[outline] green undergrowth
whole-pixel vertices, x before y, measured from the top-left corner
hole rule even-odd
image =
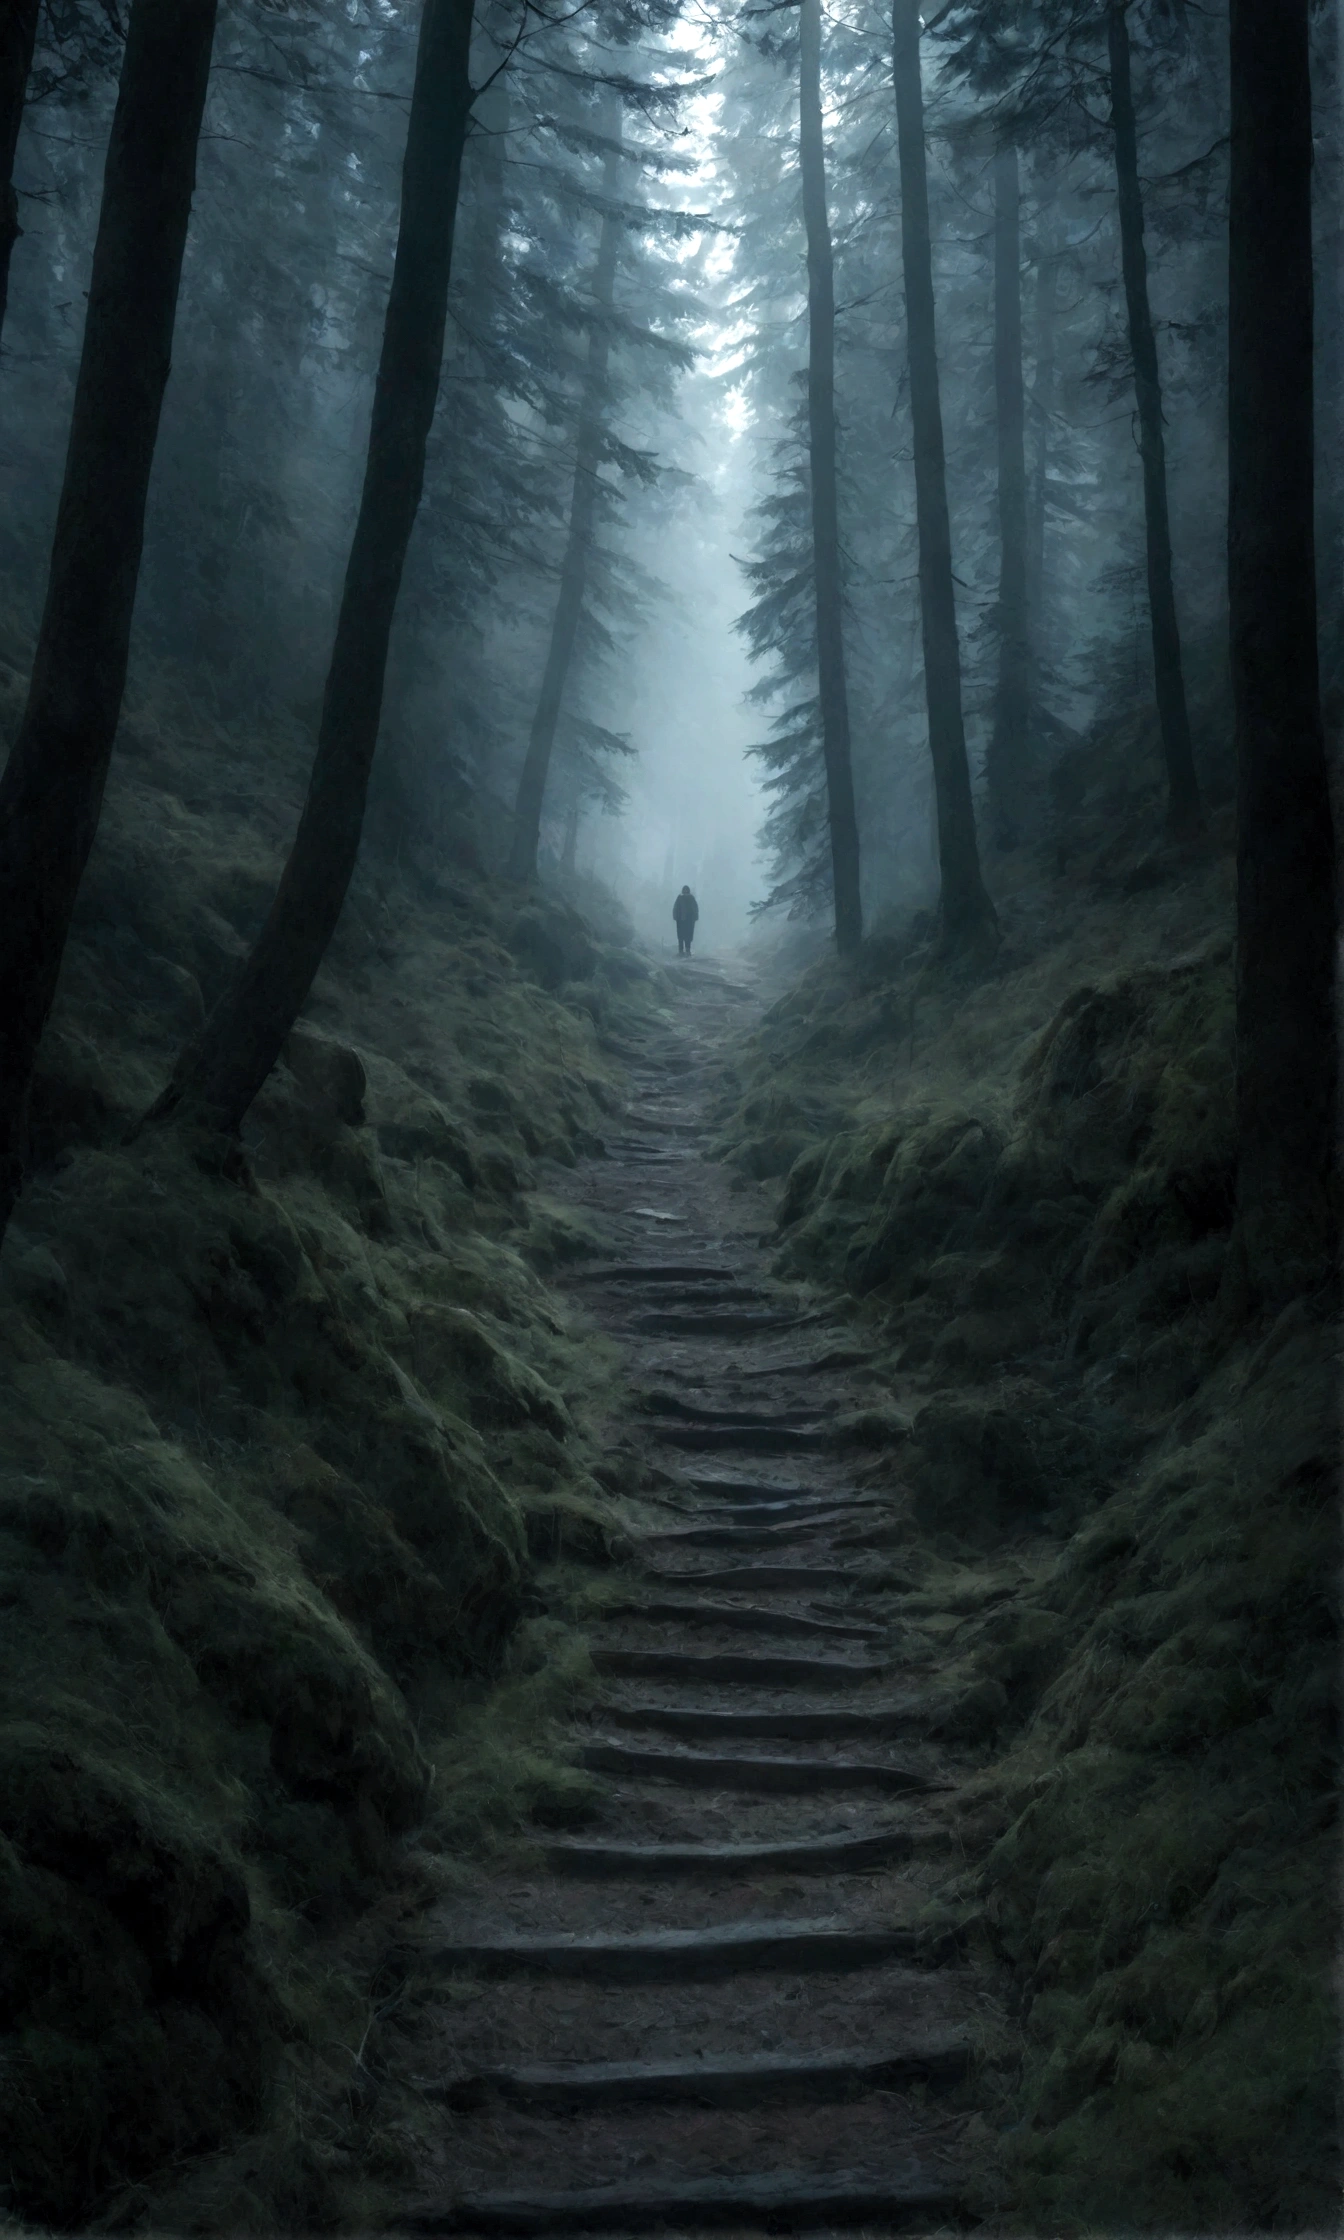
[[[1338,1583],[1336,1328],[1326,1301],[1297,1301],[1269,1328],[1245,1326],[1223,1272],[1233,1208],[1233,1010],[1229,868],[1221,855],[1107,847],[1094,832],[1092,853],[999,864],[1003,940],[992,964],[959,972],[915,932],[871,941],[852,967],[825,957],[769,1013],[719,1112],[719,1154],[780,1184],[778,1270],[845,1287],[911,1430],[866,1471],[897,1496],[884,1542],[905,1638],[938,1646],[943,1730],[977,1765],[959,1793],[960,1870],[937,1902],[1004,1964],[1022,2033],[1020,2057],[985,2074],[984,2211],[1013,2230],[1073,2232],[1333,2229],[1337,2213],[1335,1803]]]
[[[377,1967],[399,1909],[422,1902],[425,1877],[529,1825],[583,1810],[583,1782],[547,1738],[586,1680],[582,1656],[549,1638],[536,1586],[538,1564],[607,1562],[621,1521],[603,1425],[617,1398],[613,1356],[557,1303],[546,1275],[602,1240],[566,1208],[554,1178],[599,1145],[622,1092],[610,1046],[659,1009],[662,983],[612,923],[598,930],[561,902],[490,885],[468,856],[431,884],[372,861],[362,870],[312,1002],[230,1159],[138,1120],[256,929],[292,827],[307,744],[298,732],[246,740],[173,705],[162,688],[128,716],[32,1105],[33,1172],[0,1260],[0,1670],[0,2116],[5,2211],[55,2226],[164,2220],[174,2229],[305,2229],[341,2221],[349,2186],[369,2165],[361,2049],[378,2018]]]

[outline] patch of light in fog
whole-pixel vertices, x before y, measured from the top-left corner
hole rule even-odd
[[[617,888],[646,943],[676,959],[671,903],[683,882],[692,885],[701,905],[696,950],[711,954],[738,943],[749,929],[749,907],[764,887],[756,856],[763,801],[756,766],[745,751],[761,735],[761,717],[743,703],[753,675],[733,624],[748,598],[734,554],[745,550],[743,520],[753,495],[746,433],[751,415],[744,387],[733,377],[746,336],[738,325],[713,319],[695,337],[703,357],[683,385],[683,423],[668,454],[697,478],[685,500],[660,522],[656,545],[634,553],[669,590],[632,643],[630,668],[605,720],[632,737],[639,759],[620,773],[630,796],[621,819],[593,818],[580,844],[579,860]],[[695,158],[694,169],[664,183],[664,192],[684,208],[716,213],[723,193],[713,153],[722,95],[713,81],[688,104],[677,150]],[[721,66],[719,26],[706,14],[698,21],[683,19],[668,44],[678,63],[712,80]],[[719,291],[732,270],[732,237],[712,234],[682,245],[677,262],[698,258],[698,271],[709,295]]]

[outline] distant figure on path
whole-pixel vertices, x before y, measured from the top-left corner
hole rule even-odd
[[[679,955],[687,955],[691,953],[694,928],[699,915],[698,904],[688,885],[684,885],[673,905],[673,915],[677,930]]]

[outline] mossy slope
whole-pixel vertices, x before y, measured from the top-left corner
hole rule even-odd
[[[411,1827],[480,1833],[571,1786],[544,1750],[543,1705],[532,1687],[529,1748],[495,1746],[493,1783],[482,1776],[482,1709],[506,1660],[529,1662],[530,1544],[549,1545],[562,1512],[584,1521],[597,1553],[611,1504],[591,1474],[610,1378],[605,1354],[567,1327],[543,1271],[592,1240],[544,1199],[546,1166],[597,1149],[619,1080],[597,1034],[658,997],[644,962],[558,905],[496,893],[467,860],[435,888],[388,871],[362,873],[306,1020],[249,1119],[239,1160],[135,1123],[248,939],[268,896],[295,808],[303,741],[278,735],[252,743],[148,706],[129,717],[33,1104],[34,1173],[0,1263],[0,1524],[5,1722],[0,1734],[0,2119],[11,2208],[59,2225],[162,2200],[162,2174],[249,2132],[272,2144],[182,2213],[188,2222],[325,2222],[339,2170],[360,2157],[330,2117],[276,2149],[278,2061],[301,2100],[320,2064],[343,2076],[353,2055],[320,2048],[361,2034],[367,1981],[346,1926],[404,1877],[394,1840]]]
[[[947,1658],[945,1727],[984,1756],[962,1799],[966,1865],[944,1896],[1009,1966],[1026,2035],[1023,2072],[985,2079],[999,2119],[985,2134],[985,2206],[1025,2231],[1302,2229],[1332,2225],[1337,2198],[1334,1839],[1338,1541],[1336,1338],[1328,1301],[1299,1301],[1268,1331],[1242,1325],[1223,1275],[1233,1205],[1232,982],[1225,869],[1215,858],[1066,881],[1016,866],[1000,956],[988,974],[963,977],[911,942],[873,941],[852,970],[822,960],[772,1012],[722,1112],[721,1151],[753,1172],[781,1174],[780,1267],[843,1287],[886,1350],[879,1379],[912,1415],[911,1433],[880,1467],[906,1500],[892,1543],[906,1626],[930,1630]]]

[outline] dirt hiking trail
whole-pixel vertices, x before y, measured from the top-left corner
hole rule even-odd
[[[606,1153],[569,1177],[568,1195],[622,1246],[566,1278],[573,1303],[623,1346],[647,1468],[639,1541],[588,1636],[603,1688],[584,1725],[580,1761],[602,1779],[599,1817],[580,1831],[546,1838],[518,1870],[486,1870],[419,1924],[416,1961],[437,1988],[423,2006],[413,2051],[419,2089],[443,2107],[433,2162],[396,2228],[431,2233],[936,2230],[965,2222],[964,2145],[978,2054],[1002,2028],[992,1984],[952,1941],[920,1928],[920,1915],[952,1860],[950,1804],[958,1763],[932,1736],[937,1654],[925,1633],[902,1642],[881,1483],[848,1440],[865,1410],[894,1396],[866,1381],[864,1346],[815,1293],[768,1276],[768,1196],[703,1156],[724,1054],[757,1020],[760,997],[709,957],[677,967],[678,1023],[629,1051],[630,1100]]]

